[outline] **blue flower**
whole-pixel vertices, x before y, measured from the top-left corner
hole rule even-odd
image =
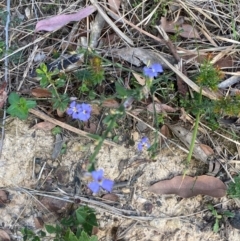
[[[67,110],[67,114],[72,116],[73,119],[78,119],[78,117],[79,111],[81,107],[80,104],[77,104],[76,101],[73,101],[70,105],[68,109]]]
[[[81,108],[79,110],[78,119],[83,121],[87,121],[90,117],[92,109],[91,105],[83,103],[82,105],[81,103]]]
[[[113,181],[109,179],[105,179],[104,176],[104,171],[101,169],[97,171],[93,171],[91,174],[92,178],[93,178],[93,182],[92,182],[88,184],[88,188],[94,193],[98,193],[101,187],[106,190],[106,191],[111,192],[111,191],[113,187],[114,183]]]
[[[138,150],[141,151],[142,151],[144,146],[145,147],[148,149],[150,147],[150,143],[148,138],[147,137],[143,137],[138,144]]]
[[[78,119],[83,121],[87,121],[90,117],[92,108],[91,105],[83,103],[84,104],[77,104],[76,101],[73,101],[70,105],[66,112],[67,112],[68,115],[72,116],[73,119]]]
[[[157,76],[158,74],[163,72],[163,69],[161,64],[155,63],[149,66],[150,67],[145,66],[143,69],[144,75],[150,78],[158,77]]]

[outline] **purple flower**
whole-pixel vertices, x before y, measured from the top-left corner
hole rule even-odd
[[[104,171],[101,169],[97,171],[94,171],[91,173],[93,180],[94,181],[88,184],[88,188],[94,193],[95,193],[99,192],[100,188],[101,187],[106,190],[106,191],[111,192],[111,191],[113,187],[114,183],[113,181],[109,179],[105,179],[104,176]]]
[[[150,78],[152,78],[157,77],[158,73],[162,73],[163,71],[162,65],[157,63],[155,63],[149,66],[148,68],[146,65],[143,69],[144,75]]]
[[[81,103],[81,108],[79,110],[78,119],[83,121],[87,121],[90,117],[92,109],[91,105],[83,103],[82,105]]]
[[[72,116],[73,119],[78,119],[78,117],[79,111],[81,107],[80,104],[77,104],[76,101],[73,101],[70,105],[68,109],[67,110],[67,114]]]
[[[148,149],[150,147],[150,143],[148,138],[147,137],[143,137],[138,144],[138,150],[141,151],[142,151],[144,146],[145,147]]]
[[[67,112],[68,115],[72,116],[73,119],[78,119],[83,121],[87,121],[90,117],[92,108],[91,105],[83,103],[84,104],[77,104],[76,101],[72,101],[70,105],[66,112]]]

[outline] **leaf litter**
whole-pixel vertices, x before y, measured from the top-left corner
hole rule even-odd
[[[114,197],[118,198],[121,204],[127,206],[129,213],[134,207],[141,215],[141,212],[151,214],[154,216],[160,217],[164,213],[178,216],[185,215],[187,212],[194,213],[194,208],[188,210],[184,209],[184,205],[190,204],[189,200],[183,200],[179,202],[174,197],[166,201],[166,196],[162,195],[155,198],[144,193],[142,189],[148,187],[153,180],[165,179],[169,179],[169,177],[174,176],[181,179],[182,184],[184,184],[182,188],[170,181],[175,179],[161,181],[166,183],[168,187],[167,193],[173,193],[185,197],[192,197],[191,202],[196,206],[202,207],[203,202],[201,195],[207,195],[212,194],[213,197],[223,197],[227,190],[222,185],[223,183],[217,178],[212,179],[206,176],[197,176],[195,172],[191,170],[194,177],[187,176],[183,179],[180,175],[184,169],[183,162],[185,157],[182,153],[178,153],[166,140],[172,138],[169,133],[168,127],[164,126],[160,129],[161,125],[159,128],[164,137],[168,137],[161,140],[166,143],[167,148],[162,150],[160,156],[158,156],[156,163],[152,160],[148,160],[147,162],[139,162],[139,165],[134,165],[138,159],[134,159],[135,154],[134,149],[128,149],[126,156],[129,163],[128,167],[121,168],[121,171],[117,172],[117,165],[121,161],[117,158],[124,152],[118,147],[115,148],[119,150],[110,159],[108,154],[112,152],[107,149],[102,150],[99,156],[99,163],[105,167],[111,178],[116,179],[119,177],[123,180],[132,179],[131,185],[135,188],[132,194],[129,187],[123,188],[112,194]],[[118,36],[114,39],[115,34],[105,32],[101,38],[106,40],[111,35],[111,45],[107,45],[108,49],[101,49],[102,52],[106,54],[106,56],[121,59],[124,64],[129,63],[131,67],[136,71],[135,77],[140,85],[145,85],[145,79],[141,77],[139,69],[143,67],[144,64],[147,65],[157,62],[161,63],[166,70],[171,69],[170,65],[166,62],[159,58],[159,54],[164,55],[173,66],[179,61],[173,53],[166,55],[166,51],[164,51],[165,45],[160,42],[156,42],[162,48],[155,47],[156,43],[152,42],[148,39],[141,38],[142,36],[138,34],[136,35],[140,38],[135,42],[141,43],[142,40],[144,45],[138,45],[142,47],[130,48],[125,45]],[[191,13],[191,21],[190,21],[184,17],[178,17],[177,21],[169,20],[168,22],[166,17],[162,17],[161,21],[162,27],[167,33],[171,33],[178,37],[187,38],[176,45],[176,49],[172,49],[177,53],[179,52],[184,55],[189,52],[196,54],[190,46],[194,42],[190,42],[195,39],[203,41],[209,41],[211,45],[216,40],[209,29],[214,28],[210,23],[214,23],[222,18],[220,14],[218,20],[212,19],[210,7],[206,5],[207,10],[196,7],[197,11],[192,10],[192,6],[188,9]],[[52,31],[61,30],[60,28],[72,21],[79,21],[83,16],[81,12],[82,17],[78,16],[77,19],[75,14],[60,14],[57,16],[40,21],[36,26],[36,31]],[[169,232],[168,227],[174,228],[170,231],[173,235],[187,239],[184,232],[188,232],[184,224],[179,226],[173,221],[170,226],[166,220],[165,224],[157,222],[154,224],[157,230],[162,230],[163,234]],[[143,114],[148,107],[152,105],[151,100],[147,100],[145,103],[141,103],[141,108],[135,108],[135,104],[140,104],[135,100],[131,102],[130,106],[142,120],[132,120],[134,123],[133,128],[135,128],[138,122],[146,123],[144,127],[148,127],[153,114],[149,114],[148,118],[143,118]],[[209,146],[198,141],[198,145],[195,145],[195,150],[194,152],[195,158],[200,160],[205,163],[208,163],[208,157],[214,155],[213,149]],[[172,132],[179,138],[188,149],[192,136],[192,132],[188,129],[177,129],[172,128]],[[116,108],[120,105],[119,100],[111,99],[110,100],[102,102],[102,106],[95,107],[94,115],[100,118],[101,114],[105,113],[103,107],[112,108]],[[62,180],[62,173],[65,174],[65,167],[73,167],[76,160],[80,160],[79,155],[74,157],[71,162],[67,163],[67,156],[63,157],[60,162],[63,168],[57,173],[56,174],[61,184],[66,182]],[[167,104],[169,102],[164,102],[160,103],[157,103],[157,115],[166,112],[177,114],[177,109],[174,108]],[[83,125],[82,129],[87,130],[88,133],[92,131],[99,131],[99,126],[94,123]],[[122,20],[118,22],[117,28],[122,28],[129,34],[131,30],[126,24],[128,23],[123,19],[128,17],[126,14]],[[110,9],[116,12],[122,12],[119,8],[121,1],[114,0],[116,1],[109,1]],[[138,240],[144,240],[144,232],[142,228],[135,227],[133,237],[135,234]],[[42,179],[47,182],[54,179],[46,170],[52,166],[48,164],[45,171],[44,168]],[[53,211],[58,213],[58,209],[55,209],[54,205],[59,206],[63,205],[57,202],[52,206],[48,204],[51,202],[49,198],[44,205]],[[135,12],[130,9],[131,20],[136,26],[138,23],[138,15],[137,18]],[[47,93],[41,93],[41,90],[32,93],[36,98],[47,97]],[[184,11],[187,3],[182,4],[181,1],[178,7],[171,11]],[[37,135],[37,138],[41,130],[37,130],[30,134],[26,128],[24,132],[31,136]],[[70,189],[59,185],[61,192],[67,194]],[[157,183],[155,192],[162,192],[161,187],[162,183]],[[144,128],[140,134],[139,137],[148,133],[147,128]],[[49,153],[45,152],[43,157],[51,159],[51,151]],[[126,77],[123,81],[127,88],[131,86],[127,83],[129,77]],[[222,51],[221,48],[213,48],[210,52],[218,52]],[[233,66],[234,61],[227,65],[219,64],[220,67]],[[8,176],[5,181],[9,181],[11,179],[16,184],[17,177],[12,179]],[[156,233],[147,239],[155,241]],[[225,24],[225,20],[219,24],[215,24],[220,28]],[[86,143],[82,140],[78,141],[83,147]],[[163,235],[159,234],[160,239],[163,240],[167,237]],[[78,36],[75,38],[70,38],[73,45]],[[202,237],[198,240],[207,240],[202,232]],[[225,59],[223,54],[220,58],[223,64]],[[53,142],[47,142],[48,147],[53,146]],[[3,162],[8,162],[7,156],[5,154]],[[186,113],[184,119],[187,125],[189,120],[190,119],[186,119]],[[25,169],[24,162],[21,166],[21,171]],[[80,32],[89,31],[84,28],[78,31]],[[206,51],[209,49],[200,49],[200,53]],[[205,18],[200,18],[198,14],[202,14]],[[30,145],[33,149],[33,142],[29,141]],[[9,162],[11,166],[14,166],[15,162]],[[190,72],[195,68],[190,65]],[[132,196],[123,195],[130,192]],[[59,37],[59,44],[62,40],[62,37],[56,36]],[[125,200],[130,200],[131,208],[128,205],[130,204]],[[211,235],[207,232],[205,232],[208,238]],[[199,64],[201,62],[197,60],[194,64]],[[27,84],[23,87],[29,90],[29,89]],[[95,9],[91,9],[86,15],[92,13],[89,13]],[[69,151],[70,154],[74,156],[74,152]],[[27,157],[29,156],[24,151],[24,156]],[[4,96],[2,103],[7,100]],[[105,228],[107,225],[107,221],[103,222],[104,222]],[[199,183],[199,181],[203,182],[202,187]],[[145,33],[138,30],[140,34],[144,34]],[[202,223],[195,217],[199,224]],[[137,177],[137,173],[143,173]],[[134,39],[135,33],[131,35]],[[66,50],[68,45],[64,44]],[[188,73],[183,72],[186,77]],[[44,126],[46,133],[48,129]],[[173,4],[171,2],[170,11]],[[119,25],[119,23],[124,23],[124,25]],[[140,27],[144,30],[144,25]],[[93,43],[97,45],[97,40]],[[178,71],[182,71],[181,66]],[[12,143],[10,139],[7,143]],[[41,140],[41,144],[43,144],[44,140]],[[152,189],[155,184],[148,189]],[[32,15],[27,14],[28,18]],[[97,46],[100,50],[101,45]],[[159,18],[161,14],[157,13]],[[205,25],[204,23],[202,19],[205,19]],[[190,64],[194,63],[188,60]],[[10,134],[12,139],[14,135]],[[39,150],[37,154],[42,153]],[[81,159],[87,159],[86,156]],[[157,11],[156,7],[153,11]],[[18,33],[14,33],[19,37]],[[54,46],[50,49],[54,50]],[[15,149],[13,153],[17,153]],[[135,167],[131,169],[131,165]],[[30,182],[25,176],[24,178]],[[52,185],[56,185],[54,181]],[[149,15],[154,17],[154,14]],[[126,122],[129,120],[126,117]],[[219,237],[215,240],[220,240]],[[225,44],[221,42],[222,46]],[[69,141],[71,144],[71,137]],[[21,178],[22,183],[24,179]],[[186,184],[184,181],[186,177]],[[107,198],[111,199],[113,196]],[[99,39],[100,35],[96,38]],[[45,41],[48,42],[49,38]],[[215,186],[216,190],[213,190]],[[24,137],[21,142],[25,139]],[[21,146],[18,151],[22,148]],[[95,3],[95,1],[90,2]],[[104,220],[104,215],[102,219]]]

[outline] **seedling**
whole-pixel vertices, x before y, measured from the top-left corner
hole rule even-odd
[[[221,213],[218,213],[216,209],[215,209],[213,205],[209,204],[208,207],[208,208],[211,212],[215,219],[215,222],[213,228],[213,230],[216,234],[219,230],[219,224],[220,220],[222,220],[225,216],[226,218],[230,217],[234,217],[234,213],[233,213],[229,211],[228,210]]]
[[[17,93],[13,92],[9,95],[8,100],[10,104],[10,105],[7,110],[7,113],[14,117],[18,117],[19,119],[23,120],[27,119],[28,115],[29,109],[33,108],[36,106],[36,102],[32,100],[28,100],[24,98],[19,96]]]
[[[38,241],[43,240],[39,238],[47,237],[48,233],[55,236],[52,240],[52,235],[49,240],[60,241],[96,241],[98,240],[97,236],[92,236],[92,231],[94,226],[98,226],[94,210],[86,206],[82,206],[77,209],[73,215],[67,218],[63,218],[60,223],[55,226],[49,225],[45,225],[46,231],[48,232],[41,231],[35,234],[32,230],[25,228],[22,231],[24,241]]]

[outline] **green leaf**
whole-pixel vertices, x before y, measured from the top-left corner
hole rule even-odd
[[[36,101],[27,100],[26,103],[26,108],[29,109],[36,107],[37,104]]]
[[[20,98],[19,95],[14,92],[11,92],[8,98],[8,102],[12,105],[14,104],[18,104]]]
[[[87,215],[86,211],[79,208],[79,209],[76,210],[76,217],[79,223],[82,224],[85,222]]]
[[[83,231],[82,232],[80,238],[79,237],[78,241],[90,241],[90,239],[87,233]]]
[[[90,241],[98,241],[98,237],[96,236],[91,236],[90,239]]]
[[[68,229],[64,237],[64,241],[78,241],[78,239],[73,232],[69,229]]]
[[[47,225],[46,223],[45,227],[47,231],[47,232],[51,234],[56,233],[56,228],[53,226],[51,225]]]
[[[213,227],[213,230],[216,234],[219,230],[219,220],[217,219],[216,218],[215,223]]]

